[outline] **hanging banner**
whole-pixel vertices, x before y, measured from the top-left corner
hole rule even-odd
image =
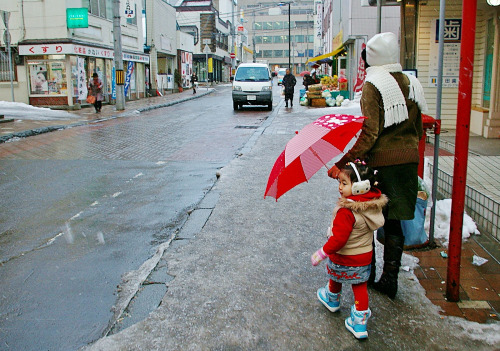
[[[88,92],[87,85],[86,74],[84,64],[85,61],[84,58],[78,57],[77,60],[77,78],[78,96],[78,100],[86,100]]]
[[[213,73],[213,58],[209,58],[208,61],[208,71],[209,73]]]
[[[354,90],[352,90],[356,93],[361,91],[365,81],[366,73],[365,63],[360,54],[359,64],[358,65],[358,70],[356,80],[354,86]],[[365,49],[367,44],[363,43],[361,47],[361,51]]]
[[[112,96],[111,94],[112,99],[116,99],[116,77],[115,68],[113,65],[112,70]]]
[[[127,70],[124,88],[124,95],[127,96],[127,93],[130,86],[130,82],[131,78],[134,68],[134,63],[131,61],[129,61],[127,66]]]

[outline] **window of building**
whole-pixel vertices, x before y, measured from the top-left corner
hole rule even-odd
[[[494,26],[493,19],[489,19],[487,25],[486,48],[485,57],[484,72],[483,95],[482,99],[483,107],[487,108],[491,107],[490,106],[491,82],[492,78],[493,56],[494,50]]]
[[[265,44],[271,44],[272,42],[272,38],[274,37],[270,36],[262,36],[262,43]]]
[[[274,57],[283,57],[283,50],[274,50]]]
[[[0,81],[5,82],[10,82],[10,69],[7,50],[2,48],[1,50],[0,48]],[[17,81],[16,71],[17,71],[13,57],[11,61],[13,72],[13,78],[12,76],[13,81]]]
[[[89,3],[88,12],[92,14],[93,15],[111,20],[112,20],[113,16],[113,0],[90,0]]]
[[[294,41],[297,43],[304,43],[305,41],[304,35],[295,35]]]
[[[282,36],[273,36],[273,43],[282,43],[284,42]]]
[[[254,22],[253,27],[254,30],[262,30],[263,26],[262,22]]]
[[[314,43],[314,35],[308,35],[307,38],[307,42],[310,43]]]
[[[257,44],[261,44],[262,42],[262,36],[255,36],[255,43]]]
[[[67,88],[65,64],[64,60],[38,60],[27,62],[29,70],[30,80],[30,94],[43,95],[50,95],[67,94]]]
[[[271,58],[273,53],[273,50],[263,50],[263,57],[266,58]]]
[[[273,28],[273,22],[263,22],[263,29],[266,30],[272,30]]]
[[[274,30],[278,30],[283,29],[283,22],[281,21],[277,21],[273,22],[273,28]]]
[[[256,52],[256,58],[262,58],[262,50],[261,52],[260,50]]]

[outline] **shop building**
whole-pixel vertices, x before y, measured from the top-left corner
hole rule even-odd
[[[280,67],[286,68],[291,67],[294,75],[308,69],[305,62],[309,58],[314,56],[314,1],[291,2],[289,6],[287,2],[279,3],[262,1],[246,0],[240,4],[244,8],[245,18],[249,23],[249,41],[255,60],[268,62],[271,69],[276,72]]]
[[[94,72],[98,74],[104,85],[105,98],[107,102],[113,103],[114,66],[112,1],[106,0],[83,1],[79,0],[68,0],[61,7],[61,2],[56,0],[46,0],[42,2],[31,2],[29,6],[21,2],[2,1],[2,8],[11,13],[9,26],[12,38],[15,78],[15,101],[33,105],[46,106],[55,106],[70,108],[85,101],[88,80]],[[125,87],[127,99],[138,99],[146,96],[146,74],[149,64],[149,55],[145,55],[143,50],[142,9],[142,2],[131,2],[132,8],[127,9],[136,15],[125,19],[126,2],[122,1],[120,10],[122,31],[122,48],[126,81]],[[68,28],[69,19],[67,9],[78,9],[87,8],[88,26],[83,28]],[[0,100],[10,100],[9,89],[0,89]]]
[[[500,57],[499,53],[500,45],[500,6],[491,6],[487,0],[477,0],[476,33],[475,41],[470,132],[488,138],[500,138]],[[403,0],[402,5],[402,14],[408,17],[414,12],[415,37],[409,36],[411,28],[407,29],[408,34],[403,38],[410,40],[409,44],[403,46],[410,48],[410,52],[403,54],[402,61],[409,65],[413,63],[417,73],[419,79],[424,87],[430,115],[436,116],[438,45],[438,25],[440,4],[438,0],[416,1]],[[443,129],[456,129],[458,96],[458,79],[460,63],[460,46],[462,27],[462,0],[447,0],[445,8],[445,33],[443,61],[443,87],[441,109],[441,120]]]
[[[330,0],[325,0],[322,8],[318,9],[318,16],[321,16],[323,49],[324,54],[309,59],[308,63],[320,65],[325,69],[321,70],[326,74],[346,78],[348,83],[349,96],[353,97],[353,89],[357,76],[360,55],[363,46],[371,37],[377,33],[377,7],[369,5],[368,0],[357,0],[346,2],[341,2]],[[400,6],[382,6],[381,15],[381,32],[389,32],[400,33]]]
[[[177,21],[181,31],[192,34],[194,38],[194,51],[192,57],[192,70],[197,73],[199,81],[206,81],[225,82],[229,81],[231,65],[229,42],[229,38],[231,34],[231,23],[229,14],[225,12],[224,17],[220,16],[219,9],[227,2],[229,5],[223,8],[228,8],[232,5],[230,1],[194,0],[184,0],[176,7],[177,15]]]
[[[146,12],[146,46],[145,51],[150,53],[150,67],[151,85],[150,94],[155,96],[158,91],[161,95],[167,90],[174,90],[174,72],[177,65],[177,48],[179,41],[176,20],[176,9],[162,0],[145,0]]]

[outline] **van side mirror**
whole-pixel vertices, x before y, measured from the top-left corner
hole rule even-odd
[[[232,75],[230,78],[231,83],[234,79],[234,77]]]

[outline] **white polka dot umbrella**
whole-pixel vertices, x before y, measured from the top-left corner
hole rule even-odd
[[[336,156],[346,151],[345,148],[361,129],[363,121],[366,117],[349,115],[331,114],[321,117],[312,123],[306,126],[293,138],[288,142],[284,150],[275,162],[270,174],[264,197],[269,196],[273,197],[277,200],[282,195],[297,185],[310,179],[322,166],[326,166],[326,164]]]

